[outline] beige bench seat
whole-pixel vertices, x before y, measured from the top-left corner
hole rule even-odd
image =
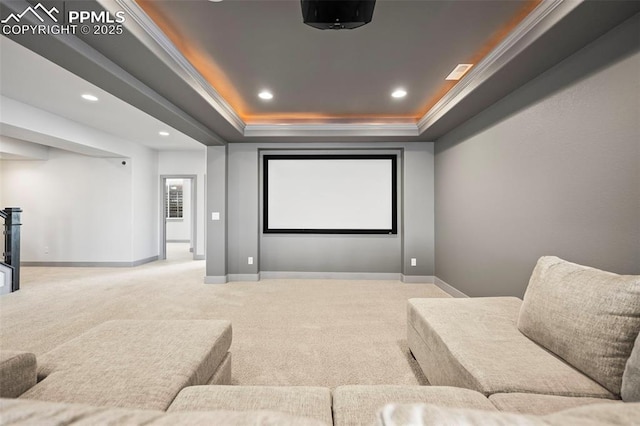
[[[569,396],[606,398],[615,399],[616,395],[523,335],[516,327],[522,301],[512,297],[490,297],[486,298],[452,299],[410,299],[408,305],[408,341],[410,349],[431,385],[454,386],[476,390],[488,396],[495,393],[516,392]]]
[[[163,321],[118,320],[106,322],[67,342],[38,358],[38,371],[39,383],[20,396],[26,399],[89,404],[100,406],[166,410],[180,390],[188,386],[207,384],[214,378],[224,379],[230,377],[230,371],[223,372],[219,369],[230,369],[228,350],[232,339],[231,324],[227,321],[193,320]]]

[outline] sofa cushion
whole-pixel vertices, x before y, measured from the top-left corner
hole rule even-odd
[[[571,397],[551,395],[546,395],[526,393],[498,393],[490,396],[489,399],[498,410],[522,414],[545,415],[571,408],[579,407],[584,405],[608,403],[617,404],[622,404],[622,400],[615,400],[599,398],[581,397]]]
[[[407,404],[412,403],[428,403],[440,405],[446,407],[464,407],[492,411],[496,410],[486,397],[479,393],[471,390],[451,387],[414,386],[372,385],[350,385],[337,387],[333,392],[334,426],[345,426],[368,425],[375,421],[377,411],[386,404],[393,403]]]
[[[194,320],[160,321],[123,320],[106,322],[67,342],[40,357],[39,374],[45,378],[24,394],[23,398],[60,402],[73,402],[107,406],[165,410],[183,387],[208,383],[225,356],[231,342],[231,324],[227,321]]]
[[[626,364],[622,379],[621,394],[622,399],[627,402],[640,402],[640,333],[636,338],[633,350]]]
[[[615,398],[608,390],[545,350],[518,331],[516,323],[521,303],[520,299],[508,297],[488,298],[426,299],[410,299],[408,305],[408,340],[410,348],[431,385],[465,387],[489,395],[502,392],[521,392],[575,396]]]
[[[622,404],[595,404],[567,410],[544,416],[537,416],[498,412],[489,412],[471,409],[457,409],[428,404],[412,405],[403,405],[391,404],[384,407],[379,411],[376,424],[386,426],[402,426],[406,425],[423,426],[459,425],[472,426],[503,426],[507,425],[530,426],[627,426],[636,424],[640,416],[640,403],[624,403]]]
[[[237,426],[255,425],[274,426],[326,426],[317,420],[292,416],[283,413],[264,411],[250,411],[244,412],[222,411],[182,412],[168,413],[156,410],[144,410],[104,407],[65,403],[55,403],[21,399],[17,400],[0,399],[0,417],[4,425],[25,426],[39,425],[56,426],[75,425],[79,426],[98,425],[159,426],[192,425],[214,425]]]
[[[518,327],[520,331],[602,385],[616,395],[620,395],[623,370],[633,348],[634,341],[640,330],[640,276],[623,276],[568,262],[553,256],[540,258],[531,276],[524,298],[518,321]]]
[[[328,425],[332,425],[331,400],[330,388],[295,386],[290,387],[248,386],[192,386],[184,389],[180,392],[168,409],[169,412],[186,411],[208,411],[215,410],[238,411],[252,411],[263,410],[276,411],[295,416],[315,419]]]
[[[25,352],[15,351],[6,351],[4,350],[0,352],[0,397],[5,398],[16,398],[23,393],[36,384],[36,358],[34,354]]]

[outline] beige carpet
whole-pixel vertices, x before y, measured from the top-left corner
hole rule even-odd
[[[22,268],[22,291],[0,297],[0,348],[24,350],[40,354],[108,319],[230,319],[233,326],[232,360],[233,383],[245,385],[301,385],[333,387],[348,384],[428,384],[406,348],[406,300],[415,297],[449,297],[442,289],[430,284],[406,284],[394,281],[286,280],[203,285],[204,261],[191,261],[183,257],[174,260],[160,261],[134,268],[58,268],[30,267]]]

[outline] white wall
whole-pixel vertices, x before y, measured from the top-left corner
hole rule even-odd
[[[132,192],[131,187],[132,169],[130,165],[123,166],[120,159],[93,158],[51,148],[49,161],[1,161],[2,206],[17,206],[23,208],[21,236],[21,261],[26,262],[130,262],[133,258],[131,239],[132,225]]]
[[[206,162],[206,151],[204,145],[202,150],[192,151],[163,151],[158,153],[158,175],[164,176],[195,175],[196,195],[196,241],[195,254],[197,258],[204,259],[206,235],[205,232],[205,184]],[[157,183],[159,188],[160,182]]]
[[[132,235],[133,253],[133,260],[138,261],[150,259],[158,255],[159,236],[157,232],[158,222],[157,208],[159,201],[159,197],[157,185],[158,167],[158,152],[138,145],[135,157],[131,159],[133,174],[132,178],[133,202],[132,209],[133,231]]]
[[[158,155],[156,151],[141,145],[4,97],[0,97],[3,128],[20,135],[22,139],[45,143],[49,142],[70,149],[77,149],[80,153],[50,148],[48,161],[26,161],[0,160],[1,205],[23,207],[22,248],[21,260],[25,262],[61,262],[99,264],[128,265],[150,260],[158,256]]]

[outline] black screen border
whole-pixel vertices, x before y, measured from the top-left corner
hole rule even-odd
[[[382,234],[393,235],[397,234],[397,217],[398,209],[397,202],[398,198],[397,191],[397,155],[385,154],[317,154],[301,155],[269,154],[263,156],[263,233],[268,234],[374,234],[378,235]],[[392,227],[389,229],[319,229],[315,228],[303,229],[294,229],[270,228],[268,218],[268,175],[269,161],[274,160],[372,160],[391,160],[392,172]]]

